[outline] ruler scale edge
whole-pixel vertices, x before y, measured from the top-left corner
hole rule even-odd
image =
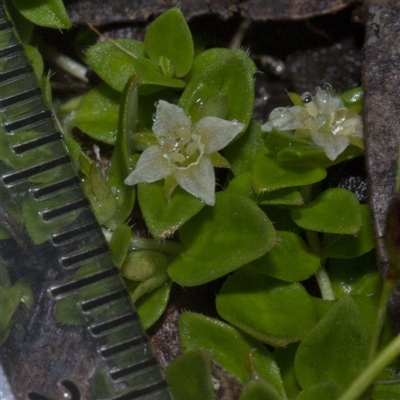
[[[72,400],[77,400],[83,391],[83,399],[116,400],[147,399],[162,400],[172,399],[168,388],[150,348],[149,341],[141,325],[139,317],[130,302],[127,292],[103,235],[80,185],[53,114],[47,107],[30,63],[17,37],[12,23],[8,18],[4,5],[0,2],[0,113],[2,120],[0,131],[0,151],[12,151],[11,160],[16,159],[20,165],[16,167],[4,164],[1,173],[1,182],[5,191],[10,193],[10,203],[17,198],[24,202],[20,209],[39,209],[37,225],[52,230],[44,244],[36,246],[39,260],[35,262],[44,281],[35,311],[40,314],[43,304],[57,308],[59,303],[73,297],[86,323],[74,332],[71,326],[61,325],[56,333],[71,332],[81,340],[90,342],[88,346],[94,349],[99,364],[92,364],[104,368],[103,378],[114,393],[93,393],[82,387],[80,382],[73,376],[60,376],[57,382],[58,391],[48,393],[48,388],[39,381],[37,387],[32,386],[27,393],[12,385],[18,380],[13,370],[7,376],[16,399],[26,400],[55,399],[68,393]],[[51,269],[41,262],[40,257],[43,252],[51,263]],[[23,139],[27,132],[33,137],[26,140],[19,140],[19,136]],[[11,150],[2,147],[14,141]],[[27,154],[27,165],[19,161]],[[7,366],[13,362],[2,353],[2,358],[8,358]],[[42,349],[38,347],[34,349],[39,355]],[[73,385],[77,388],[79,394],[74,394]],[[72,199],[71,191],[79,197]],[[25,337],[32,333],[27,331]],[[31,319],[29,326],[34,325]],[[40,249],[47,246],[45,251]]]

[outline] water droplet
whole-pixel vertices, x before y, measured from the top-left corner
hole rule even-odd
[[[327,82],[323,82],[321,85],[321,89],[323,90],[327,90],[332,91],[333,89],[333,88],[331,84]]]
[[[312,101],[313,99],[313,97],[311,93],[309,92],[304,92],[301,96],[301,98],[304,103],[308,103]]]

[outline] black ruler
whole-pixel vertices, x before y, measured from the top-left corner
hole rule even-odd
[[[10,285],[23,281],[32,293],[33,303],[30,308],[20,307],[13,321],[8,338],[0,348],[2,367],[7,381],[2,388],[4,398],[22,400],[71,399],[128,400],[132,399],[167,400],[171,397],[138,316],[130,301],[128,293],[99,226],[90,208],[54,117],[45,100],[29,61],[3,5],[0,1],[0,200],[1,228],[9,233],[0,242],[0,260],[2,270],[7,272]],[[8,385],[12,392],[5,396]]]

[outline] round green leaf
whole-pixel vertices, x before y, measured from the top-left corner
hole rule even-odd
[[[280,165],[284,166],[293,167],[301,165],[305,167],[318,165],[320,167],[326,168],[330,166],[335,165],[347,160],[360,156],[364,153],[364,147],[362,139],[351,137],[349,146],[333,161],[327,157],[323,147],[314,145],[310,142],[310,145],[306,147],[296,147],[286,148],[280,151],[276,156],[276,158]]]
[[[307,279],[314,274],[320,265],[320,258],[314,254],[310,252],[306,244],[300,236],[292,232],[277,231],[277,243],[273,249],[260,258],[248,264],[259,272],[289,282],[295,282]]]
[[[242,382],[248,381],[255,376],[257,376],[271,383],[281,396],[282,400],[286,398],[277,364],[268,350],[263,344],[231,326],[221,321],[195,313],[187,312],[183,312],[181,316],[179,324],[179,336],[182,347],[184,353],[195,350],[202,349],[209,350],[212,358],[220,364],[228,371],[234,375]]]
[[[216,196],[216,204],[212,207],[206,207],[182,227],[179,232],[184,249],[173,262],[169,265],[168,272],[171,278],[176,282],[185,286],[194,286],[209,282],[222,276],[260,257],[272,248],[276,241],[275,231],[272,224],[264,213],[249,199],[231,192],[219,192]]]
[[[340,396],[344,390],[344,388],[335,382],[324,382],[314,385],[310,386],[303,390],[296,398],[296,400],[337,400]]]
[[[364,204],[360,205],[361,219],[361,228],[355,236],[349,236],[330,234],[324,234],[323,239],[323,255],[327,258],[336,258],[345,259],[358,257],[368,252],[374,248],[375,244],[374,230],[370,212],[368,205]]]
[[[183,355],[174,360],[165,370],[165,376],[175,400],[186,400],[190,399],[215,400],[214,393],[211,377],[210,357],[207,351],[200,350],[196,350]]]
[[[295,283],[288,283],[263,275],[251,270],[241,270],[228,277],[223,285],[216,299],[216,305],[219,315],[230,323],[263,342],[276,346],[285,346],[290,343],[298,341],[305,337],[317,322],[317,316],[311,299],[302,285]]]
[[[211,64],[217,61],[220,57],[224,57],[228,55],[232,50],[225,48],[211,48],[200,52],[195,58],[193,62],[192,67],[188,74],[185,78],[186,81],[189,81],[206,67]]]
[[[258,379],[257,380],[253,380],[248,383],[245,387],[241,395],[239,400],[282,400],[282,398],[273,386],[269,382]]]
[[[118,125],[118,116],[119,110],[120,94],[107,85],[102,83],[88,92],[84,97],[81,104],[74,114],[73,121],[74,125],[92,138],[105,143],[115,145]]]
[[[156,64],[160,64],[160,59],[165,58],[171,62],[173,69],[173,75],[180,77],[186,75],[189,71],[193,62],[194,50],[193,42],[191,33],[182,12],[178,8],[174,7],[162,14],[151,23],[146,33],[144,42],[147,54]]]
[[[326,171],[324,168],[316,167],[284,167],[278,164],[275,160],[268,156],[266,152],[259,152],[252,167],[252,183],[255,191],[260,194],[260,193],[272,191],[279,189],[288,187],[308,185],[320,181],[326,177]]]
[[[291,210],[291,216],[296,224],[305,229],[321,232],[343,234],[356,234],[360,229],[362,222],[360,205],[356,196],[348,190],[339,188],[333,188],[325,191],[319,195],[316,199],[305,206],[296,208]]]
[[[337,301],[303,341],[299,345],[295,360],[295,370],[298,381],[303,389],[316,384],[330,381],[346,387],[350,384],[353,380],[366,366],[369,348],[369,337],[368,333],[356,304],[350,296],[346,295]]]
[[[204,207],[205,203],[190,194],[179,187],[174,190],[170,202],[166,201],[164,190],[164,185],[163,181],[158,181],[153,183],[140,183],[138,186],[138,198],[142,213],[149,231],[154,238],[159,239],[164,239],[169,237],[184,224]]]
[[[235,175],[250,171],[253,163],[259,151],[265,149],[264,140],[265,133],[261,129],[261,125],[258,121],[252,120],[251,121],[248,128],[242,136],[224,149],[224,155],[230,162],[232,170]]]
[[[136,73],[134,66],[135,60],[141,57],[145,57],[145,48],[143,43],[132,39],[119,39],[115,41],[127,51],[122,50],[114,44],[108,41],[102,42],[90,47],[86,54],[87,57],[94,71],[108,84],[117,91],[122,92],[129,78]]]
[[[346,259],[342,260],[338,259],[331,259],[329,262],[329,275],[334,292],[337,297],[341,297],[345,294],[372,296],[378,296],[382,288],[382,279],[376,266],[376,256],[374,251],[372,251],[358,258],[352,259]]]
[[[345,106],[350,109],[358,113],[360,112],[362,108],[363,98],[363,91],[361,87],[358,87],[351,89],[341,94],[340,96]]]
[[[241,50],[235,50],[221,57],[215,62],[210,64],[195,76],[187,85],[180,99],[180,104],[190,116],[194,122],[203,117],[203,109],[209,100],[219,96],[225,96],[228,113],[225,119],[230,120],[236,120],[247,125],[249,124],[252,115],[254,98],[254,83],[253,79],[254,69],[254,65],[246,53]]]
[[[304,203],[303,198],[299,190],[293,187],[290,187],[276,190],[272,192],[266,192],[260,195],[258,195],[254,192],[251,181],[251,172],[246,172],[240,174],[230,181],[229,184],[228,191],[232,191],[245,196],[262,205],[303,205]]]
[[[13,0],[13,3],[20,13],[27,19],[37,25],[58,29],[67,29],[71,27],[71,22],[66,11],[62,0],[43,0],[39,1],[27,0]]]
[[[161,316],[165,310],[167,306],[171,289],[172,284],[171,280],[156,289],[150,292],[145,294],[138,299],[135,303],[136,308],[143,326],[146,330],[150,328]]]

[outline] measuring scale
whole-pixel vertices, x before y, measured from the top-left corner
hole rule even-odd
[[[80,185],[80,180],[73,166],[58,126],[46,102],[32,68],[5,9],[4,3],[0,2],[0,201],[1,227],[7,231],[9,238],[0,241],[0,261],[14,284],[21,279],[28,283],[34,299],[32,307],[19,307],[8,338],[0,349],[3,371],[0,375],[0,398],[10,400],[56,400],[61,399],[80,400],[125,400],[136,399],[167,400],[171,397],[138,316],[129,299],[129,295],[98,224]],[[66,323],[60,315],[69,314],[72,323]]]

